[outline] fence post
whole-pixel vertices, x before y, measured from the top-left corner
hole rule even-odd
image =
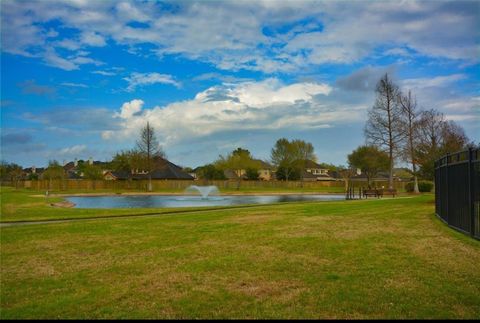
[[[473,149],[470,147],[468,151],[468,185],[469,195],[468,199],[469,207],[471,229],[470,232],[472,237],[474,237],[475,231],[474,210],[474,199],[473,176],[474,175],[473,170],[474,172],[473,165]]]

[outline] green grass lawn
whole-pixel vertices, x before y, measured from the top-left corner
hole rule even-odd
[[[472,318],[480,319],[480,243],[449,228],[434,216],[433,195],[415,197],[375,199],[356,201],[294,203],[234,209],[202,211],[155,216],[85,220],[76,222],[4,227],[0,228],[1,300],[1,318],[224,318]],[[19,214],[25,219],[32,212],[52,214],[50,218],[72,217],[87,211],[72,209],[55,209],[31,200],[26,192],[8,193],[2,191],[2,222],[5,210],[17,201],[18,209],[8,209],[9,218]],[[107,210],[110,214],[126,211]],[[89,210],[92,214],[104,211]]]

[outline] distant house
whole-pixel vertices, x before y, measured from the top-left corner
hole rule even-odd
[[[183,171],[181,167],[178,166],[163,158],[158,157],[154,162],[154,169],[151,173],[151,178],[155,180],[193,180],[194,178],[189,174]],[[104,180],[125,180],[129,179],[134,180],[148,179],[149,175],[147,171],[143,170],[135,170],[131,172],[125,171],[108,171],[104,173]]]
[[[311,160],[307,160],[305,164],[305,168],[303,173],[303,177],[304,181],[332,181],[337,179],[333,177],[329,174],[329,173],[328,169],[323,168],[318,164],[315,162]]]
[[[255,160],[257,161],[261,164],[261,168],[258,171],[259,175],[259,179],[262,180],[269,181],[275,179],[275,176],[274,167],[268,163],[264,161],[260,160]]]
[[[23,169],[23,172],[26,178],[29,179],[36,178],[40,178],[45,170],[45,168],[38,168],[34,166],[30,167],[32,168],[27,168]]]
[[[257,159],[252,160],[256,162],[261,166],[258,170],[258,175],[259,175],[258,179],[267,181],[272,180],[275,178],[274,171],[274,167],[268,163],[264,161]],[[239,176],[243,180],[247,180],[246,169],[232,170],[228,169],[224,171],[224,173],[225,177],[230,180],[237,180]]]

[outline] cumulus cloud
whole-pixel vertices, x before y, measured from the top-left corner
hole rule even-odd
[[[140,128],[144,126],[147,120],[153,125],[163,139],[165,145],[213,134],[217,132],[235,130],[240,131],[260,129],[305,129],[330,127],[338,123],[347,122],[359,119],[365,107],[325,103],[326,99],[333,89],[328,84],[314,83],[299,83],[286,85],[277,79],[270,78],[260,82],[246,82],[235,84],[227,84],[211,87],[197,94],[193,99],[179,102],[175,102],[163,107],[143,108],[144,102],[138,99],[124,103],[115,116],[119,120],[120,130],[109,130],[102,133],[102,138],[119,140],[136,136]]]
[[[125,91],[131,92],[134,91],[137,87],[141,87],[146,85],[150,85],[158,83],[163,84],[170,84],[176,87],[181,87],[181,83],[174,80],[174,79],[171,75],[163,74],[155,73],[157,72],[151,73],[141,73],[134,72],[130,76],[122,79],[128,82],[128,86]]]
[[[137,114],[140,112],[142,107],[144,103],[142,100],[136,99],[129,102],[124,103],[120,109],[120,113],[115,115],[123,119],[128,119]]]

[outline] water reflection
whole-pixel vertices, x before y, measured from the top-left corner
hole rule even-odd
[[[321,201],[344,200],[345,195],[255,195],[233,196],[210,196],[206,199],[199,196],[171,195],[131,195],[127,196],[107,196],[67,197],[66,199],[74,203],[76,208],[150,208],[173,207],[212,206],[223,206],[247,204],[263,204],[302,201]]]

